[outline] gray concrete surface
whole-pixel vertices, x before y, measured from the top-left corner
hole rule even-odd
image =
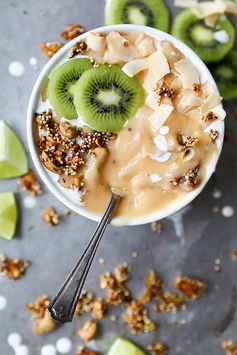
[[[221,355],[220,341],[225,338],[233,338],[237,343],[237,316],[235,315],[237,303],[237,262],[231,262],[228,258],[229,251],[237,246],[237,228],[236,215],[229,219],[222,217],[221,212],[213,213],[213,206],[223,207],[227,204],[237,208],[236,192],[237,164],[236,152],[237,148],[237,121],[232,112],[237,108],[237,103],[233,101],[225,105],[228,113],[226,123],[229,138],[225,145],[216,173],[202,194],[183,215],[183,231],[182,238],[177,238],[172,219],[163,220],[164,231],[160,236],[150,231],[150,225],[127,228],[108,228],[101,245],[86,284],[86,289],[103,294],[99,289],[98,277],[105,270],[111,269],[119,263],[125,261],[130,262],[133,268],[132,280],[128,283],[136,296],[143,287],[143,278],[149,269],[155,269],[170,286],[175,276],[180,273],[200,278],[209,284],[208,291],[205,296],[190,304],[188,310],[179,316],[188,319],[187,324],[178,326],[172,324],[172,316],[151,314],[160,325],[157,332],[146,335],[132,336],[120,320],[115,324],[108,318],[101,322],[99,338],[92,345],[103,351],[117,335],[126,335],[145,348],[151,341],[161,339],[169,345],[171,355]],[[30,349],[30,355],[40,354],[41,345],[54,342],[62,336],[69,336],[73,339],[74,348],[71,354],[76,354],[76,348],[81,343],[75,332],[82,320],[77,319],[53,333],[43,337],[32,335],[30,316],[25,310],[25,305],[30,301],[45,293],[53,296],[64,278],[82,251],[95,227],[95,223],[79,216],[66,219],[60,226],[51,229],[41,221],[40,214],[45,207],[52,204],[60,212],[64,211],[64,206],[53,197],[51,193],[44,189],[44,194],[38,198],[36,208],[28,210],[21,204],[26,193],[16,191],[21,214],[16,237],[11,243],[0,240],[0,251],[5,253],[10,257],[22,257],[32,261],[32,265],[21,280],[15,282],[0,278],[0,293],[8,298],[8,307],[0,313],[0,355],[13,355],[13,353],[6,340],[9,333],[13,331],[19,332]],[[45,41],[60,40],[60,33],[66,24],[74,21],[83,24],[88,30],[104,24],[104,0],[43,0],[39,1],[27,0],[0,0],[0,87],[1,97],[0,114],[16,131],[26,145],[25,121],[27,104],[31,90],[38,74],[28,63],[29,57],[38,57],[40,69],[47,60],[39,49],[39,43]],[[26,66],[25,74],[19,78],[14,78],[8,74],[8,63],[18,59]],[[16,190],[16,180],[0,182],[0,191]],[[222,272],[218,273],[213,272],[214,260],[218,257],[222,259]],[[213,199],[213,191],[216,186],[224,193],[220,200]],[[106,264],[102,266],[97,262],[100,257],[106,258]],[[133,251],[138,251],[138,257],[134,259],[130,256]],[[169,5],[173,14],[179,10],[173,8],[171,0]],[[146,251],[142,250],[144,243],[149,247]],[[122,310],[118,308],[114,313],[120,314]],[[34,227],[29,231],[29,225]]]

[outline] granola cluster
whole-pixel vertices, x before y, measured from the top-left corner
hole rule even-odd
[[[151,353],[151,355],[166,355],[168,353],[168,349],[166,345],[166,344],[160,342],[156,342],[151,344],[147,347],[148,349]]]
[[[227,340],[223,340],[221,343],[221,347],[226,351],[226,355],[236,355],[237,353],[237,346],[234,342],[234,341],[229,339]]]
[[[133,300],[126,308],[126,312],[123,316],[124,323],[128,326],[133,334],[142,333],[140,332],[148,333],[154,331],[157,327],[155,323],[150,319],[148,315],[148,311],[137,301]]]
[[[191,169],[184,175],[171,181],[171,184],[175,186],[180,186],[186,190],[189,191],[193,190],[195,187],[199,185],[200,181],[199,170],[200,170],[199,166],[194,167],[196,168]]]
[[[59,215],[53,207],[46,207],[42,213],[42,219],[47,225],[51,226],[55,226],[59,224],[60,222],[60,217]]]
[[[77,355],[99,355],[98,353],[91,350],[83,346],[80,346],[78,350]]]
[[[207,122],[212,121],[218,119],[218,117],[214,112],[210,111],[205,115],[204,115],[201,117],[204,122]]]
[[[183,276],[181,276],[176,279],[175,286],[180,292],[182,292],[185,297],[190,300],[195,300],[205,292],[207,288],[207,285],[202,282],[198,280]]]
[[[36,121],[38,126],[39,132],[44,132],[44,134],[40,134],[38,145],[41,151],[40,158],[41,161],[47,169],[62,176],[61,182],[64,187],[77,189],[85,193],[85,184],[81,170],[81,169],[85,164],[90,155],[93,155],[96,148],[101,147],[105,148],[111,140],[116,139],[116,134],[108,132],[105,133],[94,131],[89,132],[71,125],[66,122],[57,123],[53,116],[52,110],[49,110],[36,115]]]
[[[163,98],[173,98],[175,94],[174,90],[171,88],[165,87],[163,86],[160,88],[157,86],[156,85],[155,92],[157,99],[158,104],[160,104]]]
[[[85,28],[81,25],[76,23],[72,23],[68,25],[67,25],[61,34],[62,37],[67,41],[69,41],[77,37],[85,32]]]
[[[45,42],[40,44],[40,48],[45,55],[50,59],[51,58],[63,47],[63,44],[59,41],[55,41],[51,42]]]
[[[29,261],[17,258],[10,259],[5,256],[4,254],[0,254],[0,276],[2,275],[7,277],[8,279],[12,280],[16,280],[20,278],[24,275],[25,271],[29,266],[30,265]]]
[[[42,193],[42,189],[40,184],[35,174],[31,169],[27,174],[21,177],[18,184],[18,187],[30,193],[31,195],[36,196],[41,195]]]
[[[46,309],[50,302],[50,300],[48,296],[47,295],[43,295],[35,301],[27,305],[26,308],[32,314],[33,328],[33,332],[36,334],[43,335],[41,334],[46,334],[53,331],[57,328],[57,323],[53,320],[52,319]]]

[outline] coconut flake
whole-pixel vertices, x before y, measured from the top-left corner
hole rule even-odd
[[[211,81],[206,81],[202,86],[202,93],[203,93],[205,97],[207,97],[215,92],[213,85],[209,82]]]
[[[95,51],[101,52],[105,50],[106,42],[106,41],[105,37],[98,35],[100,34],[90,32],[87,37],[86,39],[86,43],[89,49],[91,49]]]
[[[183,93],[183,98],[185,101],[187,106],[197,107],[202,105],[204,100],[201,97],[197,96],[193,90],[184,90]]]
[[[151,72],[154,77],[154,81],[158,81],[163,78],[166,74],[170,73],[170,70],[168,62],[165,56],[161,50],[157,50],[157,51],[148,57],[148,64]]]
[[[223,108],[222,105],[219,105],[215,107],[212,110],[212,112],[216,115],[217,115],[219,120],[224,120],[226,116],[226,112]]]
[[[228,33],[224,30],[219,30],[221,31],[214,32],[214,37],[216,40],[217,41],[220,43],[227,43],[229,41],[229,37]]]
[[[158,130],[159,129],[162,127],[172,112],[173,112],[174,108],[172,105],[160,104],[156,110],[152,114],[149,118],[149,120],[151,123],[154,129]]]
[[[229,13],[237,16],[237,3],[232,1],[227,1],[229,0],[225,1],[224,0],[224,4],[226,8],[225,11],[227,13]]]
[[[215,27],[216,22],[219,17],[219,14],[215,14],[210,16],[209,16],[204,19],[205,24],[210,27]]]
[[[187,8],[193,7],[197,2],[197,0],[174,0],[174,4],[176,7]]]
[[[195,120],[199,120],[201,116],[200,111],[200,109],[199,108],[195,108],[197,109],[190,110],[187,112],[186,112],[185,116],[186,116],[191,119]]]
[[[226,9],[226,5],[221,1],[206,1],[208,2],[204,2],[196,3],[192,8],[192,10],[196,16],[197,17],[201,19],[208,17],[215,14],[222,14],[224,13]]]
[[[212,93],[205,101],[200,108],[200,111],[201,115],[206,115],[207,113],[215,108],[220,104],[222,99],[218,94],[214,93]],[[221,114],[223,115],[222,111]]]
[[[145,57],[149,56],[156,51],[156,49],[154,43],[154,39],[151,37],[149,37],[144,39],[139,43],[136,42],[135,45],[137,49],[143,57]]]
[[[153,109],[153,110],[157,110],[158,107],[157,96],[155,92],[151,92],[150,94],[146,96],[145,104],[149,107]]]
[[[107,56],[110,55],[114,62],[128,62],[132,60],[138,56],[138,53],[136,49],[126,38],[122,36],[117,32],[111,31],[106,38],[108,51]]]
[[[183,89],[193,89],[193,84],[196,83],[200,83],[199,74],[196,68],[188,58],[184,58],[174,64],[175,68],[181,76],[183,84]]]
[[[123,72],[129,76],[129,77],[133,77],[134,76],[140,72],[145,70],[148,69],[148,63],[147,59],[135,59],[125,64],[122,68]]]

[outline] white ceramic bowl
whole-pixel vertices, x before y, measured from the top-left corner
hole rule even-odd
[[[86,38],[87,32],[68,43],[53,56],[45,66],[41,72],[36,82],[32,92],[28,108],[27,119],[27,133],[29,148],[33,161],[38,172],[48,189],[65,205],[79,214],[92,220],[99,221],[102,216],[90,211],[85,208],[73,197],[73,193],[69,196],[63,188],[56,181],[57,176],[44,168],[40,161],[35,141],[36,133],[36,128],[33,123],[33,118],[35,114],[41,87],[44,80],[65,54],[69,52],[72,45],[78,41]],[[218,149],[209,164],[206,175],[199,187],[177,199],[172,203],[157,212],[141,217],[128,218],[122,217],[117,217],[112,220],[112,224],[117,226],[126,225],[136,225],[149,223],[155,220],[159,220],[168,216],[178,211],[190,203],[193,199],[199,195],[215,170],[218,159],[220,155],[223,143],[224,131],[224,125],[223,121],[217,121],[219,136],[219,144]],[[148,27],[133,25],[115,25],[97,28],[92,32],[103,33],[107,33],[111,31],[117,31],[121,33],[140,32],[144,32],[156,38],[158,42],[161,40],[168,40],[171,42],[189,58],[198,69],[200,74],[201,82],[209,80],[217,90],[216,85],[213,78],[205,65],[199,57],[188,47],[183,43],[174,37],[161,31]]]

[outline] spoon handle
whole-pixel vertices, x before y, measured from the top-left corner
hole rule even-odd
[[[92,237],[79,260],[75,266],[70,273],[60,290],[47,309],[53,319],[58,322],[61,323],[71,322],[73,318],[75,311],[78,299],[82,290],[85,281],[96,252],[105,230],[112,217],[112,215],[119,202],[120,198],[119,196],[113,193],[111,199],[105,212]]]

